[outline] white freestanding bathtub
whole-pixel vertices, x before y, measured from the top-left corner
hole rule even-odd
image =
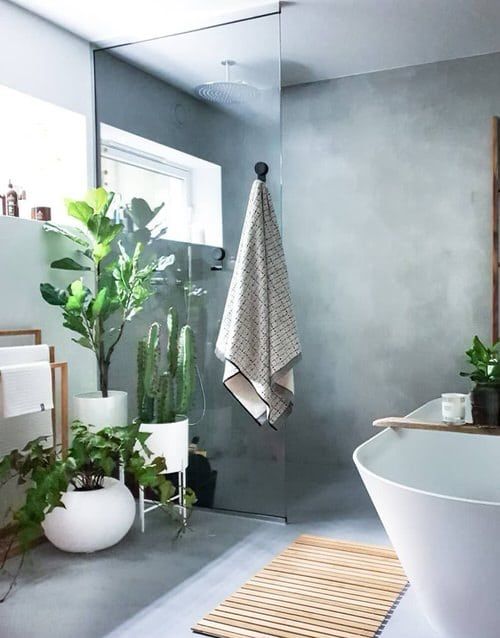
[[[386,429],[356,449],[353,459],[426,616],[439,635],[448,638],[500,638],[500,437],[494,436],[403,429]],[[408,416],[425,420],[440,420],[440,399],[432,401]]]

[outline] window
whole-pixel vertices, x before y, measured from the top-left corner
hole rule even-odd
[[[106,125],[101,125],[101,173],[103,186],[116,193],[118,205],[126,205],[134,198],[143,198],[153,210],[163,204],[153,221],[148,225],[151,230],[156,229],[155,235],[159,238],[185,242],[222,246],[221,173],[219,166],[179,151]]]
[[[52,219],[58,222],[67,222],[64,199],[81,197],[86,192],[88,181],[87,150],[87,136],[85,116],[4,86],[0,86],[0,194],[5,194],[10,179],[18,193],[25,192],[25,198],[19,201],[20,217],[31,218],[31,208],[42,206],[51,208]]]

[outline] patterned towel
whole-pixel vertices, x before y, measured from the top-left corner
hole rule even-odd
[[[227,388],[260,425],[267,423],[275,429],[278,421],[291,412],[294,392],[293,367],[301,355],[281,238],[269,192],[264,182],[256,180],[252,186],[237,258],[216,346],[216,354],[225,364],[223,382]]]

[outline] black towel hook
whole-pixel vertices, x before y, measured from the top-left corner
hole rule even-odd
[[[258,179],[263,182],[266,182],[266,176],[269,171],[269,166],[264,162],[257,162],[255,165],[254,169],[257,175],[257,179]]]

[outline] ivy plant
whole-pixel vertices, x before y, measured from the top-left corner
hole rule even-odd
[[[100,187],[89,191],[83,201],[66,200],[67,214],[79,222],[79,227],[70,230],[52,223],[45,223],[44,230],[65,237],[74,244],[77,259],[67,256],[51,262],[51,268],[69,271],[93,271],[96,281],[95,292],[85,285],[82,278],[76,279],[65,288],[57,288],[50,283],[42,283],[39,288],[43,299],[49,304],[61,307],[64,326],[79,336],[72,340],[95,353],[98,365],[100,389],[104,398],[108,396],[109,382],[109,370],[113,353],[122,337],[126,324],[141,311],[146,301],[152,296],[151,279],[156,269],[162,270],[173,262],[173,257],[154,258],[145,264],[141,264],[143,244],[138,242],[127,252],[119,238],[125,229],[122,223],[113,221],[108,215],[114,194]],[[110,320],[114,321],[110,327],[106,324]]]
[[[21,450],[15,449],[0,459],[0,488],[14,480],[19,485],[27,484],[22,504],[12,514],[11,538],[0,566],[4,566],[8,554],[16,539],[22,552],[20,567],[29,548],[43,533],[42,524],[47,514],[57,507],[64,507],[62,496],[70,488],[81,492],[103,488],[104,477],[114,475],[121,461],[126,472],[138,485],[152,490],[164,509],[180,523],[178,534],[185,530],[185,521],[170,500],[176,490],[165,474],[166,466],[164,457],[153,458],[147,444],[148,433],[140,432],[138,424],[122,427],[108,427],[94,432],[76,420],[72,426],[72,443],[67,453],[63,455],[48,444],[47,437],[39,437],[31,441]],[[189,510],[197,499],[189,487],[185,489],[185,504]],[[16,575],[0,603],[4,601],[15,583]]]

